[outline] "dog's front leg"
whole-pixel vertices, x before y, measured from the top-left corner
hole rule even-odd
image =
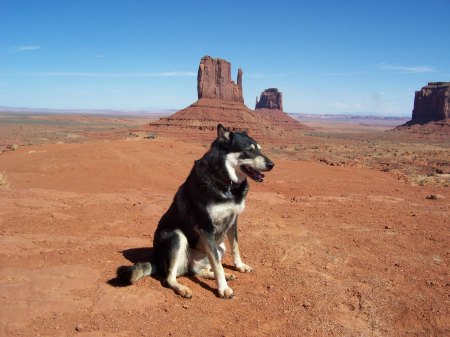
[[[242,262],[238,243],[237,224],[237,219],[236,219],[233,225],[232,225],[227,233],[231,248],[233,257],[233,261],[236,267],[239,271],[244,273],[247,272],[251,272],[252,268],[244,263]]]
[[[218,289],[219,297],[227,299],[231,299],[234,295],[233,291],[228,285],[226,280],[225,273],[218,254],[217,245],[214,238],[214,235],[208,231],[203,230],[200,236],[205,252],[207,255],[212,268],[216,278]]]

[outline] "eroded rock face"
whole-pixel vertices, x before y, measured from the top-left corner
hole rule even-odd
[[[264,90],[261,94],[259,99],[258,101],[258,97],[256,101],[255,109],[277,109],[283,111],[282,97],[282,93],[276,88],[271,88]]]
[[[433,121],[450,120],[450,82],[429,82],[428,85],[423,87],[420,91],[416,91],[411,123],[423,123]]]
[[[163,118],[149,124],[147,130],[151,131],[177,134],[182,132],[184,138],[193,133],[200,138],[198,132],[211,131],[215,130],[219,122],[234,131],[243,130],[248,131],[259,139],[284,137],[287,130],[294,130],[308,128],[278,109],[261,109],[254,111],[248,108],[244,103],[242,92],[242,70],[238,69],[237,84],[231,80],[231,64],[223,59],[215,59],[205,55],[201,60],[198,73],[197,87],[198,91],[198,100],[189,106],[177,112],[169,117]]]
[[[225,60],[218,58],[213,58],[209,56],[204,56],[201,60],[199,65],[197,81],[198,99],[206,98],[211,99],[220,99],[226,101],[244,102],[242,90],[242,75],[243,73],[241,69],[238,69],[237,84],[231,80],[231,64]]]

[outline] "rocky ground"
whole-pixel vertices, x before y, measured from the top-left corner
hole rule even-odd
[[[205,152],[212,133],[196,138],[136,131],[142,121],[97,120],[98,125],[80,126],[81,120],[73,117],[74,124],[53,125],[39,124],[42,129],[12,123],[0,125],[4,152],[0,156],[0,336],[261,336],[444,336],[450,334],[449,219],[450,190],[442,183],[413,183],[412,178],[401,179],[391,170],[375,166],[384,149],[392,147],[389,153],[393,165],[420,167],[419,171],[438,160],[442,164],[438,175],[448,174],[448,139],[420,139],[404,137],[398,148],[398,135],[377,131],[352,135],[327,129],[301,134],[292,142],[264,139],[260,143],[277,165],[262,184],[252,183],[246,209],[240,219],[240,243],[244,261],[255,269],[253,273],[241,274],[233,269],[229,255],[225,260],[225,268],[239,277],[229,285],[235,290],[235,298],[228,300],[217,298],[215,281],[184,277],[179,281],[193,289],[194,297],[190,300],[182,299],[161,285],[160,279],[149,277],[130,287],[119,287],[114,278],[118,266],[148,259],[154,231],[158,220],[168,207],[178,186],[184,181],[194,161]],[[405,158],[411,158],[410,163],[399,165]],[[357,160],[361,165],[342,164]],[[17,144],[14,149],[5,146]]]

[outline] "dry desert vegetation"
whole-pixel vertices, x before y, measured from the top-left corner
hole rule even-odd
[[[450,336],[449,205],[450,139],[448,135],[389,131],[401,121],[339,121],[307,119],[301,120],[311,129],[293,131],[284,139],[257,138],[277,165],[262,184],[251,183],[247,207],[240,219],[240,243],[243,259],[255,269],[251,274],[237,274],[228,255],[225,260],[225,269],[239,275],[231,284],[236,296],[230,301],[217,298],[215,281],[183,277],[180,282],[189,286],[195,294],[191,300],[181,298],[162,286],[159,278],[147,277],[134,286],[123,287],[114,280],[117,266],[148,260],[157,222],[169,205],[178,186],[184,181],[194,161],[202,155],[214,137],[214,131],[149,132],[146,125],[152,119],[144,116],[18,115],[4,113],[0,118],[0,298],[0,336],[393,336]]]

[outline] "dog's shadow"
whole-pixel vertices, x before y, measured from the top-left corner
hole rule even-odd
[[[147,247],[140,248],[133,248],[124,250],[119,252],[131,263],[134,264],[141,262],[148,262],[152,260],[153,254],[153,248]],[[188,278],[188,279],[199,285],[203,288],[208,290],[212,292],[218,292],[208,284],[204,282],[199,278],[194,275],[189,275],[189,274],[184,276]],[[130,286],[131,284],[117,277],[115,277],[107,281],[108,284],[114,287],[123,287]],[[160,282],[162,286],[167,287],[164,282],[164,280],[157,274],[155,274],[150,276]]]

